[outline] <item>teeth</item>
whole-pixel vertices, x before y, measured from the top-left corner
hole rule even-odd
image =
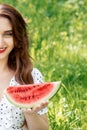
[[[5,51],[7,47],[2,47],[4,48],[0,48],[0,53],[4,52]]]

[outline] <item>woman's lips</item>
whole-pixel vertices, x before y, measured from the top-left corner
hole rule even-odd
[[[6,46],[5,48],[0,48],[0,53],[2,53],[6,50]]]

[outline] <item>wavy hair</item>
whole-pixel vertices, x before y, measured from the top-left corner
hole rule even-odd
[[[27,26],[25,21],[20,13],[13,7],[7,4],[0,4],[0,17],[4,17],[9,19],[11,23],[12,27],[13,38],[14,42],[14,47],[10,54],[9,55],[8,62],[8,66],[11,70],[15,71],[15,76],[17,81],[21,84],[26,84],[33,83],[33,79],[31,74],[33,67],[31,60],[31,57],[29,53],[29,42],[27,30]]]

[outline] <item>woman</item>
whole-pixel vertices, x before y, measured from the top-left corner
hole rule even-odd
[[[3,93],[3,92],[7,86],[23,84],[39,83],[43,82],[43,79],[41,74],[38,69],[33,68],[33,66],[31,62],[31,58],[28,52],[29,50],[29,43],[27,34],[26,29],[26,24],[20,13],[15,9],[11,6],[6,4],[1,4],[0,7],[0,130],[48,130],[49,125],[48,123],[47,114],[46,116],[48,102],[41,103],[40,105],[35,107],[31,109],[25,109],[17,108],[13,105],[10,104],[5,97]]]

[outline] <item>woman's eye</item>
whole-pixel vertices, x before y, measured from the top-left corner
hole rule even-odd
[[[7,33],[5,33],[4,36],[7,37],[13,36],[13,33],[11,32]]]

